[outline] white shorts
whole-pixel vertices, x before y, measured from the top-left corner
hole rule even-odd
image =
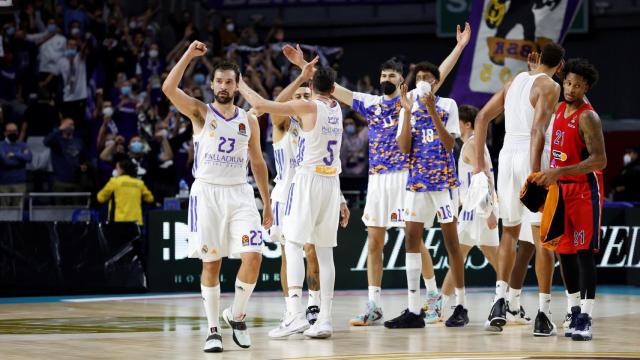
[[[455,218],[456,217],[457,218],[460,211],[460,197],[459,188],[456,188],[451,190],[451,194],[452,198],[453,208],[455,210],[453,213]]]
[[[302,245],[310,243],[320,247],[337,247],[337,233],[340,215],[340,185],[338,176],[324,176],[297,172],[289,188],[288,197],[284,212],[284,220],[286,224],[283,230],[284,237],[289,241]]]
[[[217,261],[223,257],[239,257],[242,252],[256,252],[261,253],[264,240],[268,240],[268,235],[261,225],[261,219],[256,204],[252,187],[248,184],[234,185],[217,185],[205,183],[196,179],[190,191],[188,225],[189,230],[188,253],[190,258],[199,258],[205,262]]]
[[[480,230],[478,235],[475,239],[471,231],[459,232],[459,241],[461,245],[466,245],[471,247],[476,246],[499,246],[499,234],[498,227],[489,230],[486,219],[475,215],[475,211],[466,211],[461,213],[458,219],[458,225],[459,229],[465,222],[469,222],[472,224],[467,224],[467,229],[471,229],[477,226]]]
[[[403,213],[405,202],[406,187],[408,176],[408,170],[400,171],[383,174],[369,174],[366,202],[362,218],[365,226],[380,227],[404,227]]]
[[[404,217],[405,221],[424,223],[425,228],[431,227],[434,221],[434,217],[437,215],[439,223],[451,223],[454,219],[455,213],[453,197],[453,192],[450,190],[440,190],[442,191],[422,192],[416,192],[406,191],[405,207],[405,213]]]
[[[499,205],[499,215],[502,220],[503,226],[515,226],[522,223],[524,218],[531,219],[531,212],[520,202],[520,191],[530,173],[530,161],[528,147],[526,151],[517,151],[512,148],[508,149],[503,148],[500,153],[499,160],[497,190]]]
[[[275,242],[278,241],[282,246],[286,242],[283,234],[284,224],[284,212],[286,203],[275,201],[272,202],[273,223],[269,231],[270,235],[270,239]]]

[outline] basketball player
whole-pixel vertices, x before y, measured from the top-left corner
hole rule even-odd
[[[366,203],[362,220],[368,228],[368,254],[367,261],[368,295],[369,299],[364,312],[351,319],[350,324],[354,326],[368,326],[382,322],[383,314],[381,304],[381,286],[383,270],[383,252],[386,229],[390,227],[404,227],[403,212],[405,193],[404,189],[407,181],[409,164],[406,157],[398,148],[396,137],[398,131],[399,115],[401,109],[399,85],[404,82],[402,64],[396,61],[390,60],[383,63],[380,70],[380,84],[383,95],[379,96],[351,91],[337,84],[332,95],[341,102],[351,107],[365,117],[369,128],[369,176]],[[432,90],[434,94],[455,65],[471,36],[471,29],[467,22],[463,31],[457,26],[457,45],[439,67],[441,81],[434,85]],[[426,323],[437,322],[440,318],[439,298],[435,276],[424,273],[424,279],[429,295],[425,308],[429,309],[426,314]],[[283,50],[288,59],[294,64],[302,68],[305,64],[302,51],[286,45]],[[431,258],[427,249],[423,246],[421,250],[424,270],[429,269]]]
[[[214,67],[211,86],[214,94],[214,104],[206,104],[185,94],[178,86],[186,68],[193,58],[206,54],[207,48],[203,42],[194,41],[170,72],[162,87],[163,92],[177,109],[191,120],[194,134],[194,161],[193,170],[195,181],[190,191],[189,218],[189,256],[200,258],[203,263],[201,282],[202,295],[209,326],[209,332],[204,348],[204,352],[219,352],[223,350],[219,316],[220,289],[219,280],[222,257],[241,257],[241,264],[235,283],[235,296],[232,307],[224,310],[223,318],[233,331],[233,340],[240,347],[247,348],[252,345],[245,321],[245,307],[256,284],[261,262],[262,239],[267,235],[264,229],[271,226],[272,216],[268,188],[267,169],[260,146],[260,132],[257,119],[234,105],[234,96],[238,89],[239,69],[235,64],[223,62]],[[247,180],[246,168],[249,160],[264,205],[263,220],[261,224],[252,189]]]
[[[542,49],[540,66],[535,70],[518,74],[515,78],[507,82],[501,90],[493,96],[478,114],[476,121],[476,173],[487,170],[484,154],[488,122],[495,118],[504,110],[505,114],[505,139],[499,158],[498,186],[499,214],[503,224],[503,234],[499,249],[499,270],[496,285],[496,296],[485,329],[499,332],[505,324],[507,308],[505,298],[508,285],[507,281],[512,270],[515,256],[515,247],[523,220],[536,221],[536,219],[519,200],[519,192],[529,174],[540,170],[546,128],[559,96],[560,87],[552,78],[563,66],[564,48],[554,43],[549,43]],[[536,273],[539,289],[539,308],[534,327],[534,336],[550,336],[556,333],[555,326],[550,318],[550,295],[553,266],[553,254],[540,246],[538,231],[532,230],[536,251]]]
[[[338,176],[341,170],[339,155],[342,137],[342,113],[339,104],[330,97],[335,79],[335,72],[329,67],[320,67],[313,75],[312,88],[312,101],[296,100],[281,103],[265,100],[241,81],[240,91],[244,98],[259,112],[267,112],[271,114],[296,117],[300,119],[300,132],[296,160],[298,165],[292,182],[289,188],[285,214],[284,235],[286,239],[285,250],[287,258],[287,278],[293,316],[304,316],[301,301],[301,289],[304,277],[303,246],[306,242],[314,244],[318,260],[320,275],[321,306],[317,321],[303,334],[312,338],[327,338],[332,335],[333,329],[331,316],[335,277],[335,269],[333,261],[333,249],[337,244],[337,229],[340,218],[340,189]],[[319,61],[317,57],[305,66],[312,68]]]
[[[287,191],[294,177],[296,164],[295,154],[298,144],[300,130],[299,119],[286,116],[270,115],[273,126],[273,143],[277,174],[275,178],[276,184],[271,194],[273,202],[274,223],[270,230],[270,236],[273,241],[278,240],[283,248],[280,274],[282,287],[285,298],[286,310],[282,322],[278,328],[272,329],[269,333],[270,338],[282,338],[293,334],[302,332],[315,323],[320,309],[320,290],[318,264],[314,245],[309,243],[304,245],[307,262],[307,285],[309,289],[308,305],[306,311],[306,319],[290,315],[299,315],[292,312],[292,306],[289,296],[286,272],[286,266],[285,239],[282,233],[284,226]],[[275,101],[280,102],[285,102],[289,100],[311,100],[311,90],[307,82],[312,76],[312,67],[306,67],[304,72],[300,74],[296,80],[283,89]],[[350,213],[342,196],[341,209],[347,221]],[[291,322],[283,321],[291,318],[295,319]]]
[[[602,127],[599,117],[590,104],[585,101],[585,95],[598,80],[598,73],[594,66],[584,59],[570,59],[564,69],[563,93],[565,100],[558,105],[555,115],[552,136],[550,169],[544,171],[533,180],[539,184],[547,186],[557,182],[560,187],[565,209],[564,234],[555,250],[560,256],[561,268],[568,294],[576,294],[579,290],[582,301],[572,296],[568,297],[572,303],[570,328],[564,335],[575,340],[587,341],[592,339],[592,317],[596,287],[596,268],[592,251],[599,247],[601,217],[603,201],[603,180],[601,170],[605,168],[607,162]]]
[[[496,214],[494,210],[489,217],[485,219],[477,215],[475,211],[461,211],[459,218],[459,228],[464,226],[467,230],[460,232],[459,242],[462,255],[465,261],[470,250],[475,246],[479,248],[494,270],[498,273],[498,252],[499,238]],[[469,190],[474,168],[475,157],[474,122],[478,112],[477,108],[471,105],[461,105],[458,109],[459,117],[460,137],[463,142],[458,163],[458,175],[460,180],[459,195],[462,206]],[[451,274],[448,270],[442,286],[442,307],[446,308],[447,300],[454,292],[454,282]],[[492,168],[490,171],[489,184],[491,190],[495,196],[495,182]],[[484,150],[486,163],[491,165],[491,159],[486,145]],[[480,229],[475,233],[472,228]]]

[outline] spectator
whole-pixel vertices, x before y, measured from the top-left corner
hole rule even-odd
[[[624,166],[620,174],[614,179],[612,184],[613,188],[613,200],[617,201],[640,202],[640,145],[631,148],[626,151],[623,158]]]
[[[14,58],[13,54],[10,50],[6,49],[0,65],[0,103],[10,103],[16,100],[17,92],[17,69],[14,63]]]
[[[18,140],[18,128],[15,123],[6,123],[4,131],[4,141],[0,142],[0,193],[25,193],[27,189],[26,165],[31,161],[32,155],[24,142]],[[21,198],[0,198],[0,206],[19,206]]]
[[[109,213],[108,220],[116,222],[135,222],[141,225],[143,224],[141,200],[151,204],[155,199],[152,194],[145,185],[143,181],[136,178],[137,172],[136,166],[130,159],[124,159],[117,162],[116,167],[117,175],[109,180],[103,189],[98,192],[97,199],[101,204],[109,201]]]
[[[62,108],[63,116],[72,118],[78,128],[87,129],[85,114],[86,108],[86,102],[88,94],[87,77],[87,67],[86,60],[89,50],[87,43],[79,43],[78,36],[67,40],[66,50],[64,56],[58,60],[58,65],[63,83],[63,106]],[[77,26],[73,29],[79,29]],[[80,51],[77,50],[80,46]]]
[[[27,35],[26,38],[34,43],[39,47],[38,60],[38,68],[39,88],[46,88],[53,95],[57,90],[59,73],[58,64],[58,60],[64,56],[67,40],[62,34],[56,23],[56,19],[52,18],[48,20],[46,30],[40,33]]]
[[[342,164],[342,178],[345,179],[345,186],[358,190],[363,190],[364,184],[367,177],[368,163],[367,157],[368,153],[368,142],[369,136],[368,129],[363,126],[357,127],[354,114],[350,114],[343,121],[344,130],[340,155]],[[349,186],[350,181],[353,186]]]
[[[80,190],[80,176],[82,171],[87,171],[86,156],[84,152],[84,145],[82,140],[74,136],[75,128],[73,119],[65,118],[62,121],[60,126],[52,131],[44,140],[44,144],[51,149],[51,154],[53,170],[53,192],[74,192]]]
[[[30,103],[25,111],[23,118],[20,138],[22,141],[26,141],[27,137],[41,136],[43,137],[49,134],[56,126],[60,120],[60,115],[54,106],[50,94],[45,88],[42,88],[38,91],[36,100]]]

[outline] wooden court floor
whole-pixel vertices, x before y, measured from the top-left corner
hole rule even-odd
[[[483,332],[482,325],[487,316],[492,298],[492,289],[470,290],[467,296],[471,321],[468,327],[450,330],[441,324],[429,325],[424,329],[388,330],[381,326],[358,328],[348,327],[348,319],[363,308],[366,292],[337,292],[334,302],[334,335],[329,340],[306,340],[301,337],[284,340],[269,340],[267,331],[278,324],[285,303],[278,293],[259,293],[250,299],[248,316],[253,345],[249,350],[241,349],[234,344],[228,328],[223,329],[225,352],[221,354],[206,354],[201,351],[207,329],[200,297],[196,294],[108,297],[57,299],[46,298],[0,299],[0,359],[284,359],[421,359],[444,358],[469,359],[640,358],[640,290],[601,291],[597,299],[594,324],[594,340],[590,342],[575,342],[563,337],[533,338],[531,326],[508,326],[502,334]],[[406,304],[406,294],[399,290],[389,290],[382,296],[385,318],[395,317]],[[564,293],[554,291],[552,303],[553,320],[560,326],[565,313]],[[537,306],[537,293],[532,289],[523,293],[523,305],[529,313],[534,313]],[[223,308],[232,302],[231,294],[223,294]]]

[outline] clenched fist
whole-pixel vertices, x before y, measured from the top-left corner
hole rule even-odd
[[[198,41],[193,41],[189,46],[186,53],[190,56],[193,57],[197,57],[205,55],[207,51],[207,47],[205,43]]]

